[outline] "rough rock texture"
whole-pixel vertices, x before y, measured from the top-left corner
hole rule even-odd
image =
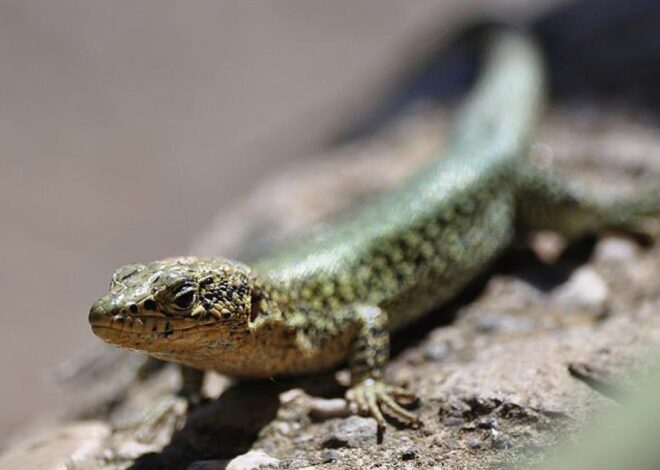
[[[189,413],[185,424],[173,417],[159,424],[157,433],[140,443],[125,427],[177,387],[177,376],[171,365],[153,370],[140,382],[130,383],[140,359],[125,352],[105,351],[93,360],[79,361],[71,393],[81,396],[78,406],[59,415],[63,424],[43,436],[41,451],[35,451],[29,442],[17,445],[5,459],[22,468],[44,467],[69,459],[72,468],[284,468],[482,468],[514,462],[532,463],[544,457],[556,442],[580,429],[594,413],[616,406],[616,394],[625,392],[630,377],[644,373],[651,365],[645,351],[660,343],[660,245],[643,248],[631,240],[611,234],[569,247],[551,234],[537,234],[511,251],[460,298],[394,339],[394,356],[386,373],[391,381],[417,390],[423,399],[418,410],[425,424],[421,430],[388,428],[383,445],[375,445],[375,423],[372,418],[348,417],[341,398],[346,382],[346,371],[291,380],[238,383],[213,375],[205,386],[213,400]],[[214,223],[193,250],[197,254],[219,254],[249,259],[276,243],[316,225],[349,205],[396,184],[437,151],[446,130],[446,111],[423,111],[365,142],[353,144],[325,154],[302,167],[262,181]],[[615,110],[555,109],[548,115],[532,157],[600,189],[624,191],[660,178],[660,136],[642,119]],[[92,425],[92,436],[66,431]],[[161,402],[175,410],[181,403],[165,399]],[[92,424],[79,419],[100,419]]]

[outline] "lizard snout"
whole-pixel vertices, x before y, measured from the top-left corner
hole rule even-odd
[[[113,311],[116,309],[108,295],[96,300],[91,307],[88,318],[89,322],[92,326],[100,326],[108,324],[112,317]]]

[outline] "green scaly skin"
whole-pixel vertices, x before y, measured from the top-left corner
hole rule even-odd
[[[492,37],[482,76],[460,114],[445,156],[397,191],[377,200],[324,231],[255,263],[252,267],[225,259],[180,258],[122,267],[115,273],[109,292],[93,305],[89,317],[94,333],[110,343],[185,365],[184,383],[193,395],[200,391],[201,377],[198,371],[213,370],[233,376],[253,378],[316,372],[348,361],[353,383],[348,395],[361,411],[376,418],[382,431],[385,422],[383,411],[410,425],[420,424],[414,414],[399,406],[416,398],[412,393],[383,383],[382,374],[388,359],[390,334],[455,295],[499,256],[510,244],[517,231],[544,228],[575,237],[604,228],[637,229],[659,207],[657,190],[629,201],[600,202],[528,163],[527,152],[541,110],[544,92],[543,68],[539,53],[526,36],[506,31]]]

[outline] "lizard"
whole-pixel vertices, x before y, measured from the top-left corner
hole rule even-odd
[[[95,335],[118,347],[144,352],[153,357],[181,364],[184,393],[192,402],[200,396],[205,371],[210,370],[243,379],[315,373],[348,363],[352,381],[346,397],[361,414],[375,417],[381,436],[389,416],[409,426],[421,426],[419,418],[405,406],[417,400],[415,392],[386,383],[383,373],[389,359],[390,336],[457,295],[510,247],[517,234],[535,230],[553,230],[572,240],[605,229],[641,232],[660,206],[660,192],[656,187],[622,199],[604,200],[544,169],[527,157],[546,96],[545,73],[541,53],[531,38],[521,32],[506,30],[490,34],[481,76],[460,110],[443,157],[433,161],[403,186],[364,205],[317,232],[247,264],[223,258],[181,257],[123,266],[114,272],[108,292],[93,303],[88,318]]]

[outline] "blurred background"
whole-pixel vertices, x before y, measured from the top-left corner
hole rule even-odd
[[[86,322],[89,305],[106,287],[113,270],[122,264],[184,254],[214,218],[274,170],[297,164],[366,108],[404,61],[476,15],[521,19],[535,14],[558,1],[365,0],[335,1],[281,0],[277,2],[211,1],[38,1],[0,1],[0,290],[2,303],[0,335],[0,442],[32,415],[59,406],[63,393],[47,379],[55,367],[95,341]]]

